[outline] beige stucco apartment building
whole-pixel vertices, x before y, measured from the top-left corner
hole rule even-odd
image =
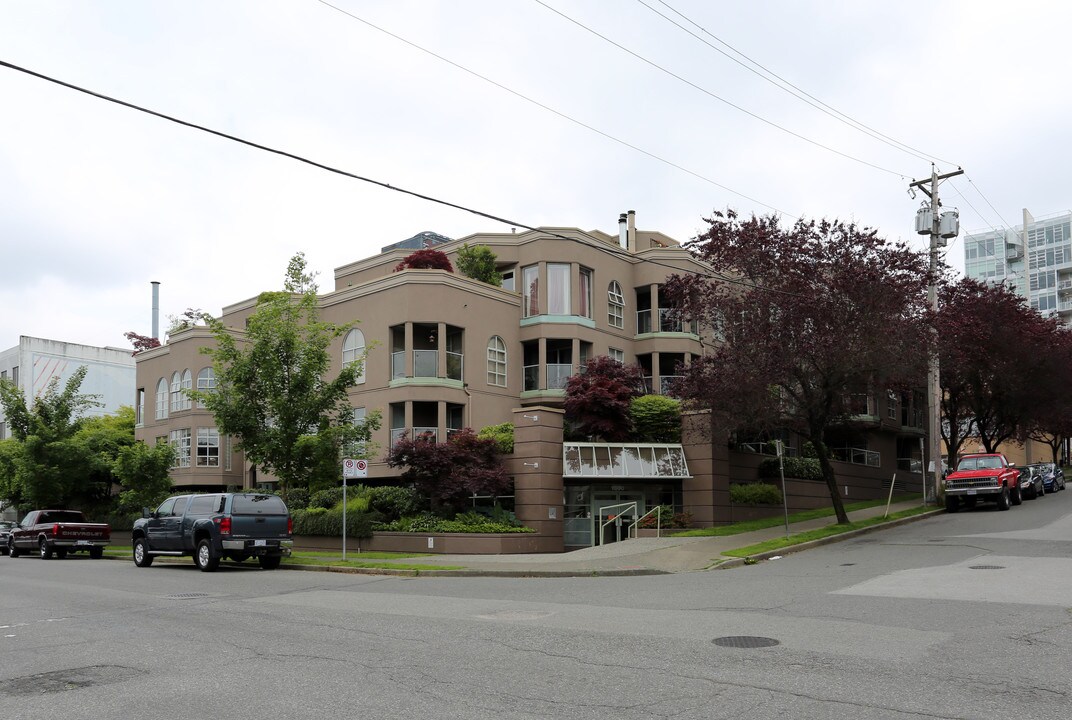
[[[506,233],[482,233],[435,245],[453,260],[463,245],[486,245],[494,252],[504,281],[501,288],[442,270],[393,270],[412,249],[394,249],[335,269],[335,289],[320,295],[323,320],[337,323],[360,322],[332,351],[339,366],[365,354],[364,375],[349,395],[358,416],[379,409],[384,422],[372,440],[380,450],[370,459],[368,483],[388,482],[399,474],[381,460],[393,439],[403,432],[443,439],[461,428],[515,422],[516,450],[508,465],[515,479],[514,509],[519,519],[539,532],[515,547],[495,546],[488,551],[555,551],[599,542],[601,507],[636,501],[638,515],[661,503],[691,512],[698,525],[726,522],[728,487],[734,468],[755,477],[753,455],[734,460],[725,444],[693,432],[686,441],[687,466],[677,448],[625,447],[615,457],[647,459],[646,463],[580,462],[592,448],[563,447],[561,407],[567,378],[589,359],[603,354],[643,368],[650,390],[660,393],[680,368],[706,352],[699,329],[671,317],[660,286],[672,273],[706,271],[677,241],[657,232],[637,230],[633,212],[620,216],[618,235],[561,227]],[[203,327],[173,334],[165,345],[137,355],[139,440],[167,439],[178,447],[179,458],[172,474],[176,487],[208,490],[230,485],[250,487],[260,481],[229,439],[218,436],[211,414],[188,399],[182,390],[214,385],[209,358],[198,351],[212,339]],[[252,298],[223,308],[223,323],[240,329],[256,304]],[[879,491],[882,473],[862,463],[862,486]],[[886,463],[894,468],[897,455],[891,438]]]

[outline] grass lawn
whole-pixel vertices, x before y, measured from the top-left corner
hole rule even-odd
[[[891,514],[887,518],[875,517],[846,524],[839,524],[835,523],[816,529],[773,539],[734,550],[723,552],[724,555],[735,557],[746,557],[783,548],[872,526],[893,520],[917,515],[935,510],[935,505],[912,508]]]
[[[715,527],[686,530],[674,533],[670,537],[707,537],[726,536],[784,525],[786,520],[783,514],[776,516]],[[793,523],[834,516],[834,509],[830,507],[798,512],[789,515],[789,522]],[[886,505],[886,500],[879,499],[845,504],[845,509],[847,513],[852,511]],[[893,503],[918,499],[918,495],[900,495],[893,498]]]

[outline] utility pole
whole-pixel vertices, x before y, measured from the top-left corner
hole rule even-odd
[[[912,188],[918,187],[930,195],[929,211],[923,207],[917,214],[916,229],[918,234],[930,234],[929,255],[929,274],[928,301],[933,313],[938,311],[937,284],[939,247],[944,247],[946,238],[955,237],[959,231],[959,222],[955,211],[940,213],[941,204],[939,199],[938,188],[940,181],[960,175],[965,172],[960,168],[956,171],[939,175],[933,165],[930,179],[915,181],[909,185],[910,193],[915,196]],[[928,430],[935,496],[936,500],[940,486],[942,462],[940,423],[941,392],[939,379],[938,338],[935,330],[932,334],[928,363],[927,393],[928,417]],[[926,465],[924,465],[924,497],[927,498]],[[926,222],[929,215],[929,229]]]

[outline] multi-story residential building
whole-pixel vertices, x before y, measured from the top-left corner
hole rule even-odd
[[[54,379],[61,388],[81,366],[87,366],[87,373],[80,388],[80,393],[95,395],[101,406],[86,409],[85,416],[101,416],[115,413],[123,405],[131,405],[135,383],[135,362],[130,349],[91,346],[26,336],[20,336],[18,345],[0,352],[0,377],[7,378],[22,390],[28,401],[43,393]],[[0,407],[0,440],[11,436]]]
[[[692,440],[683,447],[628,444],[612,446],[562,442],[562,408],[567,380],[589,359],[603,354],[642,368],[650,391],[663,394],[683,368],[705,353],[705,340],[697,327],[674,316],[661,286],[670,274],[707,270],[674,240],[658,232],[637,230],[632,212],[620,216],[618,235],[561,227],[506,233],[483,233],[435,244],[454,261],[462,246],[486,245],[495,253],[503,281],[500,288],[443,270],[393,270],[413,248],[388,246],[385,252],[335,269],[335,289],[320,295],[322,320],[338,323],[360,322],[333,349],[335,368],[365,356],[363,374],[349,395],[358,418],[378,409],[384,418],[369,465],[369,483],[390,483],[399,475],[382,460],[389,445],[405,432],[440,441],[463,428],[513,422],[517,430],[514,456],[508,463],[515,482],[514,509],[519,519],[538,531],[523,549],[546,551],[594,544],[604,535],[604,508],[634,503],[633,518],[662,503],[690,511],[701,526],[727,521],[728,484],[737,470],[755,479],[755,455],[732,461],[725,440]],[[230,485],[250,487],[272,479],[257,475],[215,427],[212,415],[185,396],[187,388],[211,389],[215,382],[209,359],[198,350],[213,341],[204,327],[172,333],[167,344],[138,354],[138,438],[172,441],[179,451],[172,477],[178,487],[208,490]],[[855,497],[862,487],[879,492],[900,458],[912,458],[915,445],[895,441],[905,427],[916,443],[923,423],[916,404],[895,398],[880,406],[869,395],[861,419],[883,437],[878,441],[845,437],[845,462],[861,469],[850,482]],[[252,298],[223,308],[223,324],[240,330],[257,304]]]
[[[1058,314],[1065,324],[1072,322],[1072,213],[1068,211],[1035,219],[1028,210],[1023,209],[1023,224],[1008,230],[991,230],[965,235],[965,273],[967,277],[989,282],[1005,282],[1029,301],[1030,305],[1046,315]]]

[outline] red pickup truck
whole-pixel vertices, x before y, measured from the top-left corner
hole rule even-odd
[[[962,455],[955,470],[946,477],[944,486],[946,508],[948,512],[956,512],[962,504],[967,507],[973,507],[977,502],[984,501],[996,502],[999,510],[1008,510],[1011,505],[1019,505],[1022,501],[1020,478],[1020,471],[1011,464],[1002,453],[979,453]]]
[[[110,525],[102,523],[88,523],[82,512],[74,510],[40,510],[29,512],[20,522],[18,527],[11,530],[8,539],[8,555],[14,559],[24,552],[37,551],[42,559],[51,559],[54,555],[63,560],[69,553],[86,551],[93,560],[102,557],[104,547],[110,543]]]

